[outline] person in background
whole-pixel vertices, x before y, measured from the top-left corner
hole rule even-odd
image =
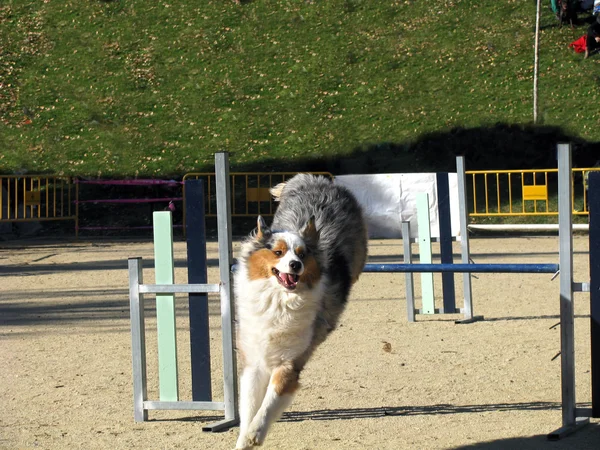
[[[588,58],[590,54],[600,49],[600,14],[594,23],[588,27],[586,41],[586,48],[585,52],[584,59]]]
[[[590,172],[594,169],[596,169],[600,171],[600,160],[598,160],[592,168],[592,170],[590,170],[584,171],[583,175],[583,179],[585,194],[585,211],[589,211],[589,199],[588,194],[589,190],[589,176]]]

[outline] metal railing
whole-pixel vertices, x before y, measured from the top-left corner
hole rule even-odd
[[[75,213],[73,205],[75,188],[72,178],[67,176],[19,175],[1,175],[0,180],[0,222],[19,222],[51,220],[75,220]]]
[[[557,169],[535,169],[529,170],[467,171],[467,198],[470,218],[524,216],[558,216],[558,188]],[[0,179],[0,223],[54,220],[77,220],[77,185],[74,179],[68,176],[16,175],[2,175]],[[277,207],[269,192],[270,188],[294,176],[297,172],[235,172],[230,174],[232,209],[232,217],[254,217],[260,214],[266,216],[272,215]],[[573,215],[588,215],[587,174],[592,171],[600,171],[600,167],[572,169]],[[206,216],[216,217],[216,198],[214,173],[188,173],[182,179],[205,179]],[[333,179],[333,174],[326,172],[312,172]],[[183,199],[185,212],[185,190],[183,190]]]
[[[467,198],[469,202],[469,217],[474,218],[480,217],[515,216],[558,216],[558,169],[537,169],[531,170],[473,171],[467,171]],[[587,174],[591,171],[600,171],[600,168],[578,168],[572,169],[572,185],[573,215],[588,215],[587,188],[586,184]]]
[[[299,172],[230,172],[232,211],[232,217],[255,217],[259,214],[266,216],[273,215],[277,204],[273,200],[269,191],[270,188],[296,175]],[[213,173],[189,173],[183,176],[184,184],[187,179],[203,179],[206,199],[206,216],[216,217],[215,177]],[[322,175],[334,179],[333,175],[328,172],[309,172],[314,175]],[[185,212],[185,188],[183,198]]]

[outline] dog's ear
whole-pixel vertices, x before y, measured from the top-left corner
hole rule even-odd
[[[257,219],[257,225],[255,237],[258,241],[261,241],[271,236],[271,231],[262,217],[262,216],[259,215]]]
[[[320,235],[319,231],[317,229],[314,215],[308,221],[301,231],[301,235],[302,237],[308,245],[316,245],[319,239]]]

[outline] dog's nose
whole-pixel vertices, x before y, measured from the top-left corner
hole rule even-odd
[[[290,261],[289,265],[292,270],[296,272],[300,270],[301,268],[301,263],[298,261]]]

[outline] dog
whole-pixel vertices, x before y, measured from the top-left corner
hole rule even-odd
[[[299,387],[299,376],[315,350],[335,328],[344,309],[352,286],[359,278],[367,259],[367,231],[361,207],[350,191],[325,177],[306,174],[299,174],[271,189],[271,194],[279,203],[270,228],[259,215],[256,228],[242,244],[234,280],[237,321],[237,349],[241,368],[239,407],[240,432],[235,449],[250,449],[263,443],[270,427],[291,403],[295,392]]]

